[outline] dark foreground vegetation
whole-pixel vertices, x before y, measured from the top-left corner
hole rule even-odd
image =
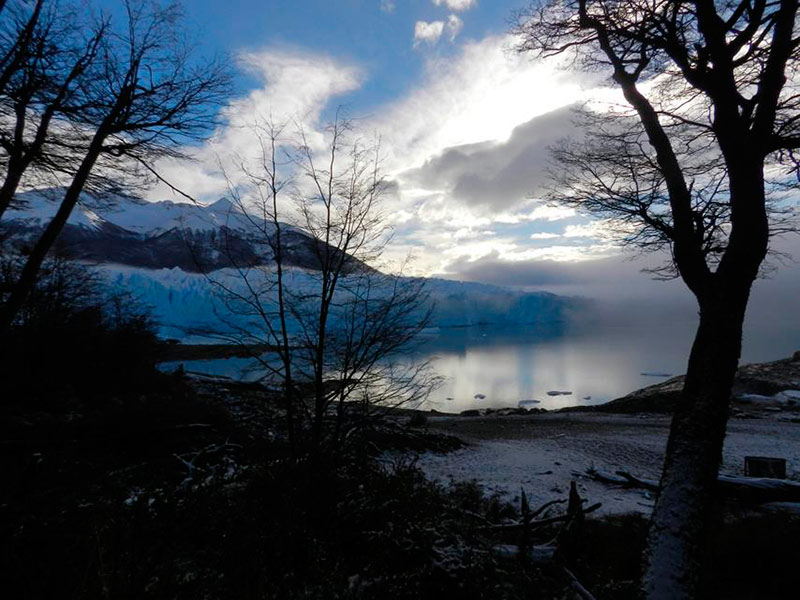
[[[519,506],[486,497],[475,484],[440,485],[427,481],[401,447],[448,449],[454,442],[393,422],[371,422],[342,454],[321,460],[291,459],[281,433],[277,399],[255,388],[231,388],[223,384],[190,382],[180,375],[156,374],[138,391],[85,400],[69,394],[30,406],[20,402],[4,404],[1,433],[3,486],[0,497],[2,588],[5,598],[411,598],[571,598],[570,583],[559,566],[503,557],[500,544],[544,545],[561,535],[561,524],[537,528],[526,541],[517,533],[492,531],[489,525],[521,520]],[[718,524],[707,579],[710,598],[790,598],[800,521],[769,516],[732,518]],[[570,556],[564,558],[573,573],[598,598],[635,598],[647,523],[641,516],[594,519],[588,514]]]
[[[534,518],[545,523],[523,534],[512,525],[529,519],[532,510],[485,495],[476,483],[441,485],[427,480],[412,460],[416,451],[448,451],[461,446],[457,439],[428,432],[423,419],[348,411],[351,429],[347,443],[312,456],[288,445],[281,394],[258,385],[188,378],[183,373],[158,373],[151,360],[161,349],[146,315],[121,301],[100,302],[94,294],[65,293],[59,273],[65,266],[54,264],[15,331],[20,354],[4,356],[0,433],[0,594],[10,598],[511,598],[576,598],[571,572],[597,599],[636,598],[647,525],[643,517],[585,518],[567,527],[550,517],[564,513],[563,503]],[[780,516],[740,516],[717,522],[705,583],[710,598],[792,598],[800,521]],[[508,548],[559,548],[547,561],[510,555]]]

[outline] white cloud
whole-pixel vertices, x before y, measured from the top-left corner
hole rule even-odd
[[[414,41],[416,46],[423,42],[433,46],[439,39],[444,31],[445,23],[441,21],[425,22],[427,21],[417,21],[414,30]]]
[[[576,211],[572,208],[556,206],[543,205],[537,207],[523,218],[533,221],[542,220],[550,222],[555,221],[562,220],[576,216]]]
[[[449,38],[452,43],[455,39],[462,29],[464,24],[462,20],[455,14],[449,15],[446,27],[448,32]]]
[[[371,129],[382,133],[389,154],[387,168],[396,172],[418,166],[448,148],[468,144],[505,141],[518,125],[528,122],[534,117],[584,99],[589,93],[581,87],[584,82],[574,74],[559,70],[553,61],[532,61],[529,57],[508,51],[514,40],[509,36],[492,36],[479,41],[466,42],[455,57],[429,57],[423,79],[411,93],[383,107],[370,122]]]
[[[594,221],[587,224],[573,224],[569,225],[565,228],[563,236],[566,238],[589,238],[606,239],[612,236],[607,224],[601,221]]]
[[[455,11],[465,11],[470,9],[477,5],[477,0],[433,0],[433,4],[437,6],[445,6],[449,9]]]
[[[387,13],[392,13],[395,11],[396,5],[393,0],[381,0],[380,5],[380,11]]]
[[[530,235],[530,239],[535,240],[544,240],[557,239],[561,237],[560,234],[545,232],[539,232]]]
[[[316,120],[333,97],[357,89],[365,77],[358,66],[344,64],[328,56],[300,51],[268,50],[240,54],[240,63],[249,71],[262,79],[264,86],[253,91],[245,98],[233,102],[225,113],[232,123],[241,120],[250,121],[253,114],[273,114],[277,119],[296,118],[312,121]]]
[[[221,115],[225,123],[207,144],[192,152],[195,162],[189,163],[162,162],[158,167],[169,181],[193,197],[215,198],[227,192],[227,184],[219,163],[235,181],[238,161],[253,156],[259,146],[251,127],[256,121],[271,119],[277,123],[293,122],[303,127],[312,145],[321,143],[323,138],[321,119],[322,112],[335,96],[357,89],[363,80],[363,73],[359,67],[342,63],[328,56],[297,50],[269,48],[240,54],[239,63],[242,68],[261,80],[261,85],[244,96],[232,100],[222,111]],[[156,186],[148,195],[156,200],[172,195],[166,186]]]

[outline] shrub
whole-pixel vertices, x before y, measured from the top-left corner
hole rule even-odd
[[[148,388],[157,376],[154,359],[159,347],[153,322],[147,309],[129,295],[109,294],[97,276],[86,266],[57,255],[45,264],[37,280],[36,287],[4,339],[0,353],[0,375],[4,384],[4,396],[10,400],[22,400],[28,403],[45,400],[50,404],[62,399],[128,394]],[[19,263],[14,257],[4,259],[0,267],[0,302],[7,297],[18,273]]]

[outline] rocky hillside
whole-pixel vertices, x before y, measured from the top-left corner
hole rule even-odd
[[[741,365],[736,376],[733,391],[735,413],[745,411],[749,408],[772,411],[800,406],[800,352],[796,352],[794,357],[766,363],[757,363]],[[572,408],[568,410],[589,410],[616,413],[652,412],[671,412],[680,394],[684,380],[684,375],[635,391],[623,397],[599,406]]]
[[[187,272],[211,272],[225,267],[262,264],[273,262],[273,253],[266,240],[273,230],[271,224],[258,223],[258,217],[244,213],[226,198],[208,205],[169,201],[149,202],[129,196],[117,195],[102,198],[85,192],[57,242],[62,251],[77,259],[106,264],[115,264],[152,269],[177,268]],[[36,239],[57,209],[63,190],[54,188],[21,193],[0,224],[0,239],[6,239],[14,246],[22,250]],[[317,255],[325,245],[299,229],[286,225],[282,229],[282,244],[287,265],[314,270],[319,262]]]

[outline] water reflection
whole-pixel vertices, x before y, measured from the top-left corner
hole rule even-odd
[[[455,413],[469,408],[517,406],[520,402],[549,409],[575,405],[602,403],[644,386],[664,380],[669,374],[683,372],[694,327],[688,323],[671,326],[664,332],[645,331],[637,327],[563,326],[557,329],[546,329],[521,327],[503,330],[474,328],[458,332],[444,332],[423,349],[431,359],[435,371],[446,378],[443,386],[429,398],[429,408]],[[559,395],[547,394],[556,391],[572,393]],[[655,377],[644,373],[659,373]]]
[[[433,393],[423,408],[454,412],[475,408],[515,407],[520,403],[550,409],[572,406],[602,403],[684,372],[696,324],[690,320],[623,325],[559,323],[513,327],[478,326],[459,328],[441,328],[425,332],[418,348],[409,356],[410,360],[430,360],[435,372],[444,377],[444,384]],[[773,360],[790,355],[800,340],[797,327],[762,326],[746,329],[743,357],[744,362]],[[247,359],[183,362],[186,370],[253,380],[261,376]],[[569,395],[547,395],[553,391],[568,391]],[[165,369],[177,368],[177,362],[163,365]]]

